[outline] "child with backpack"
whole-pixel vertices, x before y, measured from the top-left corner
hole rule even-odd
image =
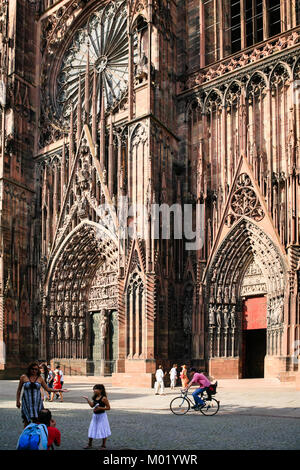
[[[56,428],[56,424],[52,417],[51,411],[47,409],[42,409],[38,415],[37,423],[30,423],[23,431],[19,438],[17,445],[17,450],[49,450],[51,447],[53,450],[53,445],[60,446],[61,436],[60,431]]]
[[[87,446],[83,448],[88,449],[92,448],[92,443],[93,439],[102,439],[102,444],[101,449],[105,449],[107,437],[111,436],[111,432],[107,416],[106,411],[110,410],[110,405],[106,393],[104,385],[98,384],[93,387],[94,394],[91,401],[88,397],[81,397],[86,399],[91,408],[93,408],[93,414],[91,422],[89,427],[88,434],[89,441]]]

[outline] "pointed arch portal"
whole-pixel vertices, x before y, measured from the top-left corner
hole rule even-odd
[[[220,367],[224,367],[224,359],[231,363],[231,367],[227,365],[228,372],[231,376],[242,377],[263,374],[263,364],[266,356],[282,356],[282,350],[286,266],[278,248],[268,235],[254,222],[246,217],[242,217],[232,228],[219,246],[207,272],[206,311],[206,326],[207,336],[206,353],[210,363],[211,374],[217,374]],[[249,341],[256,342],[256,354],[260,348],[260,356],[250,358],[247,354],[247,347],[252,350]],[[260,372],[251,366],[251,361],[262,363]],[[256,337],[253,330],[257,331]],[[252,340],[249,339],[252,334]]]
[[[116,323],[118,304],[117,274],[118,264],[118,249],[115,237],[104,227],[100,224],[86,220],[81,223],[68,235],[55,256],[49,269],[47,287],[46,331],[47,345],[47,357],[65,362],[77,360],[80,372],[99,375],[112,372],[112,363],[115,359],[118,329]]]

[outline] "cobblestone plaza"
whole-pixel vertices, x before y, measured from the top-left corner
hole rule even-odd
[[[217,397],[221,404],[219,413],[212,417],[207,417],[193,411],[184,416],[174,416],[168,407],[171,399],[179,393],[181,387],[176,387],[175,392],[166,387],[166,396],[155,396],[153,389],[116,388],[111,386],[109,382],[105,384],[111,406],[108,416],[112,433],[107,443],[108,450],[285,450],[295,450],[300,448],[300,392],[295,390],[295,383],[281,383],[276,379],[251,379],[242,381],[232,380],[220,380]],[[62,434],[61,450],[80,450],[87,444],[87,432],[91,417],[91,412],[81,395],[92,395],[92,386],[101,378],[93,377],[65,377],[65,384],[69,392],[64,395],[64,402],[45,403],[52,413]],[[14,450],[22,427],[21,412],[15,407],[15,397],[18,381],[0,381],[0,450]],[[100,441],[95,441],[94,449],[100,448]],[[94,452],[94,450],[81,450],[84,453]]]

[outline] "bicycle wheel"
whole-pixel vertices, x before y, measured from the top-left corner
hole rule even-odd
[[[184,397],[175,397],[170,403],[170,408],[173,413],[177,415],[182,415],[186,414],[189,410],[190,408],[190,404],[188,400]]]
[[[208,416],[212,416],[216,414],[218,412],[219,408],[219,401],[213,398],[209,399],[211,400],[207,399],[205,401],[205,406],[200,409],[201,413],[204,415]]]

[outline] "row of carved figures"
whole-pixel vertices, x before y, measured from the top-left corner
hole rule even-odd
[[[227,327],[236,328],[236,306],[234,305],[231,306],[226,304],[225,305],[209,304],[209,326],[215,326],[219,328],[229,328]],[[284,312],[284,301],[283,297],[276,297],[268,301],[267,316],[267,326],[276,326],[282,324],[283,320]]]
[[[86,327],[84,318],[68,317],[57,317],[51,316],[49,319],[48,327],[51,339],[57,338],[58,341],[65,340],[79,340],[81,341],[85,339],[85,335]]]
[[[209,309],[209,325],[213,326],[228,328],[228,327],[235,328],[236,326],[236,306],[234,305],[230,306],[225,304],[226,305],[220,305],[210,304]]]

